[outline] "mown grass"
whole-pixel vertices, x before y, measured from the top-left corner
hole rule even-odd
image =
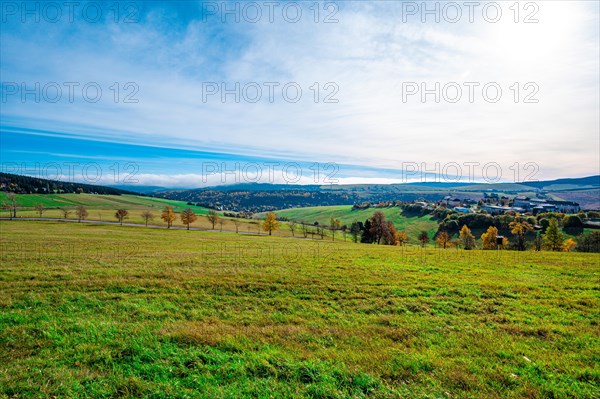
[[[1,262],[0,279],[0,397],[25,397],[276,398],[597,398],[600,386],[600,267],[598,254],[530,252],[492,252],[404,248],[274,237],[47,222],[0,221]]]

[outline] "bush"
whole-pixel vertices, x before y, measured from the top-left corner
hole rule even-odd
[[[575,215],[571,215],[569,216],[565,216],[563,219],[563,227],[566,228],[578,228],[583,227],[583,223],[579,216]]]
[[[600,231],[594,231],[589,233],[586,233],[580,236],[576,246],[575,250],[579,252],[591,252],[600,253]]]

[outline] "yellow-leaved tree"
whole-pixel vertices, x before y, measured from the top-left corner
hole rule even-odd
[[[475,248],[475,238],[466,224],[461,228],[460,232],[459,237],[464,249],[467,250],[471,250]]]
[[[497,245],[496,244],[496,239],[498,235],[498,230],[495,226],[490,226],[486,232],[481,235],[483,249],[496,249]]]
[[[563,244],[563,250],[568,252],[575,248],[577,244],[572,238],[568,238],[570,239],[565,240]]]
[[[526,245],[525,236],[528,231],[533,231],[533,227],[528,222],[517,219],[509,224],[509,228],[511,229],[511,233],[516,237],[517,241],[516,246],[518,251],[523,251],[526,249]]]
[[[445,231],[440,231],[442,232],[439,232],[436,238],[436,243],[441,247],[445,249],[450,245],[451,240],[451,236]]]
[[[408,234],[404,231],[398,231],[396,234],[396,241],[397,245],[403,246],[404,244],[408,242]]]
[[[278,230],[279,226],[279,222],[276,217],[275,213],[271,212],[268,212],[265,219],[263,223],[263,230],[268,232],[270,236],[271,234],[272,236],[272,231]]]

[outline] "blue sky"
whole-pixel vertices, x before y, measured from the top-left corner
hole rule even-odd
[[[27,2],[25,15],[22,2],[2,2],[0,152],[5,172],[16,164],[99,163],[107,176],[110,165],[136,163],[138,184],[192,187],[220,183],[220,176],[203,179],[202,164],[272,162],[303,165],[303,185],[315,182],[309,165],[338,164],[337,178],[340,183],[401,181],[406,166],[455,173],[450,165],[463,165],[462,175],[467,175],[466,164],[500,165],[504,182],[514,180],[515,162],[524,176],[526,165],[537,165],[536,178],[545,179],[599,174],[600,137],[598,2],[534,2],[535,9],[520,3],[518,17],[510,2],[500,2],[502,17],[493,23],[482,16],[483,5],[474,11],[472,23],[465,13],[456,24],[448,21],[454,14],[421,21],[421,11],[410,7],[423,3],[392,1],[320,3],[317,23],[313,2],[301,2],[302,17],[295,23],[285,19],[282,9],[297,10],[286,2],[276,3],[271,23],[265,3],[256,2],[263,15],[255,24],[247,20],[254,15],[240,13],[248,2],[150,2],[120,2],[117,14],[113,2],[83,2],[73,12],[72,22],[64,7],[60,19],[40,2]],[[456,82],[463,89],[463,97],[456,103],[418,95],[402,98],[409,83],[434,88],[436,82],[451,89]],[[234,88],[236,83],[252,91],[256,83],[264,92],[257,102],[233,101],[234,96],[205,95],[210,86]],[[484,99],[480,88],[491,82],[504,91],[495,104]],[[291,82],[303,90],[298,102],[286,101],[280,89]],[[81,90],[86,85],[103,90],[97,102],[86,101]],[[477,84],[473,103],[467,100],[465,81]],[[277,85],[272,100],[264,93],[267,81]],[[38,103],[32,93],[23,97],[23,84],[40,95]],[[239,9],[239,22],[222,11]],[[62,87],[62,96],[53,103],[55,86]],[[315,83],[319,83],[319,102],[314,102]],[[322,21],[334,10],[333,24]],[[338,102],[323,102],[328,93]],[[74,88],[72,102],[68,95],[68,85]],[[523,23],[528,15],[538,23]],[[528,94],[538,103],[525,103]],[[518,87],[519,101],[513,99]],[[96,21],[94,11],[102,12]],[[475,180],[482,180],[478,169]]]

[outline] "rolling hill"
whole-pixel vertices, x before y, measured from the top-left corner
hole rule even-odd
[[[416,242],[418,234],[422,231],[427,231],[430,236],[434,235],[438,228],[438,222],[429,216],[413,216],[409,217],[402,214],[402,210],[398,207],[384,208],[376,208],[352,210],[352,206],[343,205],[341,206],[331,206],[299,208],[276,211],[276,214],[279,218],[312,224],[317,221],[320,225],[329,225],[332,217],[340,220],[343,225],[349,226],[354,222],[363,222],[371,217],[375,211],[379,211],[383,212],[388,220],[394,223],[397,229],[406,231],[413,242]],[[257,217],[263,217],[260,213]]]

